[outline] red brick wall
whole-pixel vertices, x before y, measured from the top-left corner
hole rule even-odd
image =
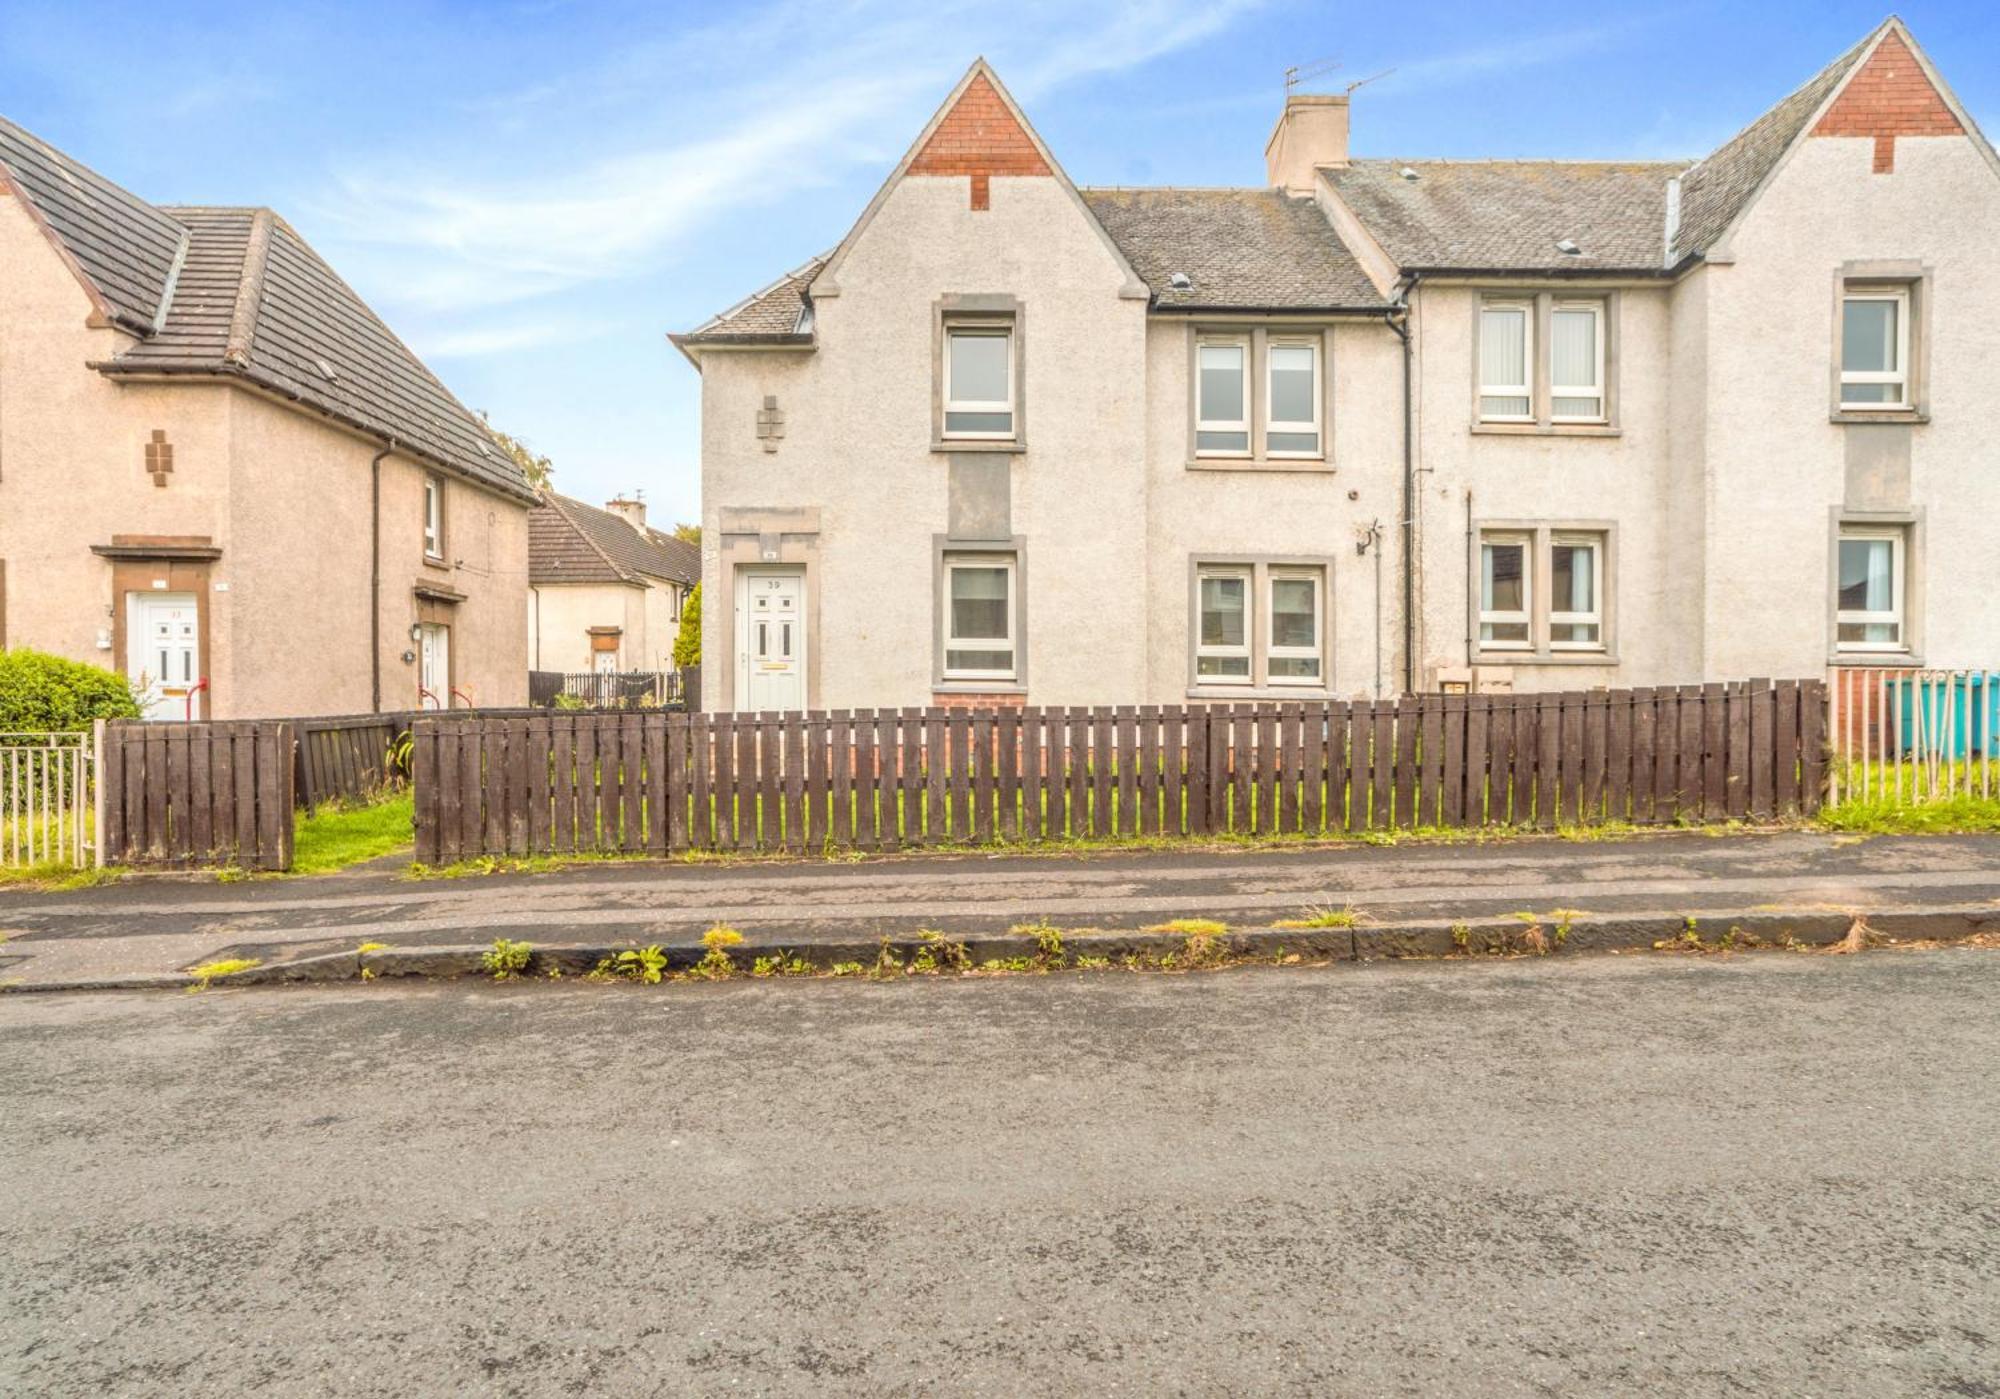
[[[1948,136],[1964,134],[1964,129],[1899,36],[1891,32],[1851,78],[1811,133],[1816,136],[1875,138],[1874,170],[1879,174],[1894,171],[1894,140],[1899,136]]]
[[[932,701],[934,706],[953,711],[970,710],[1013,709],[1025,708],[1026,696],[1019,692],[990,694],[951,692],[933,694]]]
[[[972,208],[987,208],[990,175],[1049,176],[1052,170],[984,73],[976,75],[909,165],[909,175],[972,177]]]

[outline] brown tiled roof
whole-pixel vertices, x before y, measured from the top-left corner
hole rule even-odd
[[[810,303],[806,294],[812,282],[832,254],[822,254],[687,333],[672,337],[676,345],[804,343],[811,343]]]
[[[1312,199],[1269,189],[1192,189],[1170,188],[1085,188],[1079,194],[1153,293],[1154,304],[1161,309],[1228,309],[1257,310],[1382,308],[1385,302]],[[1185,288],[1175,286],[1176,273],[1191,283]]]
[[[36,211],[120,324],[139,337],[139,344],[94,367],[113,377],[178,374],[233,377],[307,406],[478,483],[525,499],[533,495],[519,469],[482,425],[286,222],[264,209],[149,205],[9,123],[0,120],[0,163],[27,194]]]
[[[1726,231],[1803,130],[1812,115],[1840,84],[1877,36],[1871,34],[1695,166],[1682,178],[1680,216],[1671,259],[1676,263],[1690,255],[1706,252]]]
[[[700,580],[701,562],[699,547],[650,527],[641,531],[617,514],[553,492],[544,493],[530,513],[530,582],[535,583],[641,583],[647,577],[669,580],[690,588]]]
[[[35,214],[47,226],[90,283],[111,319],[137,333],[150,333],[156,325],[187,244],[187,232],[173,218],[53,148],[12,122],[0,117],[0,166],[25,193]]]
[[[1335,191],[1401,269],[1443,271],[1662,272],[1668,182],[1688,168],[1687,162],[1420,161],[1368,159],[1324,173]],[[1563,240],[1574,241],[1581,253],[1568,255],[1557,246]]]

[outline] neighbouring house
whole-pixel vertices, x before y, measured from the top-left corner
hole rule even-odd
[[[2000,369],[2000,169],[1995,153],[1904,26],[1892,18],[1707,157],[1682,161],[1449,161],[1351,156],[1348,97],[1292,93],[1268,142],[1263,188],[1077,189],[986,63],[974,63],[838,246],[674,341],[701,372],[706,684],[714,708],[1143,702],[1378,694],[1455,685],[1528,690],[1815,674],[1831,663],[1993,664],[2000,635],[2000,480],[1982,421]]]
[[[528,515],[535,494],[486,430],[288,224],[267,208],[153,206],[18,127],[0,119],[0,645],[34,647],[121,670],[138,683],[153,718],[238,718],[525,702]]]
[[[601,509],[553,492],[544,492],[530,514],[528,627],[530,668],[563,673],[673,671],[672,653],[686,596],[700,579],[701,555],[696,545],[647,526],[644,502],[620,497]]]

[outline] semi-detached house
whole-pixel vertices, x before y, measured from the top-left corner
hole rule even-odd
[[[1986,416],[2000,371],[2000,161],[1904,25],[1892,18],[1704,159],[1660,162],[1451,161],[1351,157],[1346,97],[1293,94],[1271,135],[1260,189],[1076,189],[987,64],[974,63],[838,246],[676,341],[702,373],[706,685],[723,709],[1017,703],[1079,704],[1382,694],[1459,683],[1526,690],[1808,674],[1851,663],[1993,664],[2000,639],[2000,478]]]

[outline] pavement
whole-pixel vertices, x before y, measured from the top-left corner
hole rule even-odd
[[[406,949],[485,946],[497,938],[594,947],[655,942],[689,946],[713,922],[732,924],[761,945],[861,944],[930,927],[969,937],[1041,918],[1068,928],[1134,929],[1181,917],[1216,918],[1238,928],[1262,926],[1315,906],[1352,907],[1390,943],[1397,929],[1430,927],[1434,939],[1455,920],[1510,920],[1518,911],[1580,910],[1584,920],[1622,917],[1633,945],[1646,945],[1690,916],[1712,926],[1761,917],[1764,930],[1816,916],[1818,941],[1838,936],[1847,915],[1866,914],[1905,937],[2000,930],[2000,836],[1855,837],[1812,832],[1718,835],[1687,831],[1614,840],[1513,839],[1489,844],[1332,845],[1079,854],[922,855],[849,861],[597,863],[554,872],[411,882],[400,857],[332,876],[223,883],[143,878],[62,894],[0,889],[0,982],[27,988],[168,975],[215,957],[253,957],[268,965],[352,952],[365,941]]]
[[[404,982],[160,996],[77,994],[0,1000],[0,1392],[11,1394],[1071,1394],[1992,1396],[2000,1391],[2000,953],[1947,950],[1404,963],[883,983],[825,980],[664,986]]]

